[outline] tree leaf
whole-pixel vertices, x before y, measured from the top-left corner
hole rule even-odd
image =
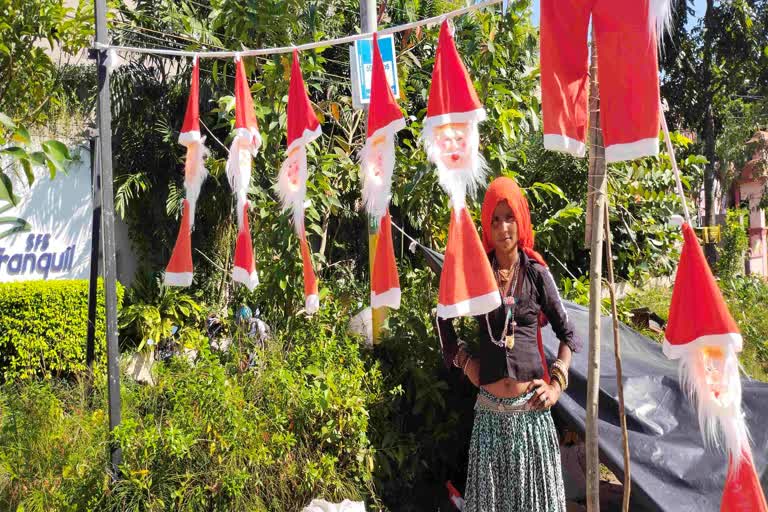
[[[18,206],[18,199],[13,193],[13,188],[12,183],[9,177],[3,172],[0,176],[0,200],[4,200],[10,203],[14,206]]]
[[[28,183],[31,186],[34,182],[35,178],[30,160],[26,158],[21,160],[20,161],[23,169],[26,175]]]
[[[27,153],[24,149],[17,146],[13,146],[0,150],[0,153],[8,154],[16,160],[24,159],[28,157]]]
[[[31,144],[31,139],[29,134],[27,130],[22,127],[18,127],[14,132],[11,139],[15,142],[24,144],[28,145]]]
[[[71,160],[67,146],[60,142],[53,140],[48,140],[42,144],[42,149],[48,157],[60,166],[63,166],[65,161]]]

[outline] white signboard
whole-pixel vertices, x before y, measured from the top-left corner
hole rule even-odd
[[[90,161],[89,150],[70,148],[70,153],[79,156],[70,164],[66,173],[59,172],[52,181],[45,167],[35,169],[35,180],[31,188],[24,177],[10,173],[14,194],[20,199],[15,207],[7,201],[0,202],[0,282],[52,279],[80,279],[89,277],[92,220]]]

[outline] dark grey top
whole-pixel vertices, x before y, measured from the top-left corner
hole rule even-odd
[[[489,324],[494,338],[498,340],[502,338],[506,313],[504,304],[486,316],[475,317],[478,323],[480,374],[480,385],[486,385],[506,377],[521,381],[528,381],[542,377],[544,373],[544,365],[538,345],[537,334],[539,312],[543,313],[560,341],[566,343],[575,353],[582,349],[582,341],[575,333],[562,302],[551,274],[547,268],[520,251],[520,271],[519,283],[509,294],[515,296],[514,317],[516,324],[514,332],[514,347],[510,349],[496,345],[491,341],[488,331]],[[448,365],[456,350],[456,335],[451,321],[438,320],[438,325],[442,339],[444,356]],[[507,334],[512,334],[512,326],[508,325]]]

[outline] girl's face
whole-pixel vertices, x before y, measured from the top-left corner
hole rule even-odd
[[[497,252],[508,253],[517,248],[518,242],[518,234],[517,223],[512,210],[506,200],[503,200],[498,203],[493,213],[491,221],[491,239]]]

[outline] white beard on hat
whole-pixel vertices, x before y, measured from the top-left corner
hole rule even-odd
[[[199,141],[193,142],[187,145],[187,154],[185,162],[185,174],[184,185],[186,192],[186,198],[190,206],[190,228],[194,225],[196,203],[199,197],[202,185],[208,175],[207,169],[205,167],[205,160],[209,154],[209,150],[205,146],[206,137],[203,136]]]
[[[395,164],[394,135],[385,134],[381,136],[368,139],[360,152],[361,172],[363,181],[362,192],[363,201],[367,212],[376,218],[380,218],[385,214],[388,207],[391,191],[392,178]]]
[[[304,205],[306,194],[308,173],[306,151],[304,145],[299,145],[289,152],[288,156],[281,166],[276,187],[278,193],[280,198],[283,212],[292,210],[294,225],[296,230],[300,234],[303,227],[304,213]]]
[[[748,433],[741,407],[742,392],[737,355],[731,346],[695,348],[685,353],[680,359],[680,379],[689,397],[696,407],[701,431],[706,443],[712,446],[724,447],[733,458],[735,464],[741,459],[743,451],[749,447]]]
[[[487,167],[486,163],[479,151],[479,131],[477,122],[467,122],[466,126],[467,130],[464,134],[465,139],[463,149],[456,149],[449,151],[441,147],[438,132],[442,130],[463,129],[463,123],[446,124],[433,127],[429,126],[425,127],[422,136],[428,158],[437,167],[439,183],[451,199],[452,208],[457,212],[464,208],[467,194],[474,196],[479,185],[483,183],[486,177]],[[449,166],[445,160],[455,159],[458,166]]]
[[[230,149],[226,170],[230,186],[236,196],[237,204],[238,225],[241,230],[244,225],[244,208],[247,203],[247,195],[250,185],[252,166],[252,155],[254,154],[255,148],[250,137],[245,137],[238,133],[233,140]]]

